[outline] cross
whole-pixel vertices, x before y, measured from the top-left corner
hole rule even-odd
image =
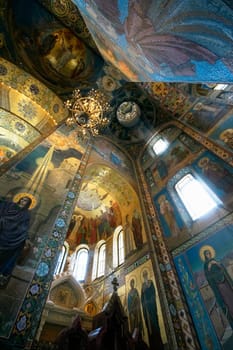
[[[110,283],[112,283],[114,292],[118,291],[117,290],[117,286],[118,288],[119,284],[116,277],[114,277],[112,282]]]

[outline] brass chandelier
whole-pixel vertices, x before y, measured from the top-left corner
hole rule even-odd
[[[87,94],[87,96],[82,96],[79,89],[75,89],[70,100],[65,101],[65,107],[69,109],[71,113],[66,122],[67,125],[78,125],[78,132],[85,136],[89,135],[95,136],[99,134],[109,123],[109,119],[104,116],[104,113],[110,110],[110,106],[105,95],[101,91],[92,89]]]

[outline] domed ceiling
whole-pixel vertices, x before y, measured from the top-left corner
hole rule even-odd
[[[66,13],[70,13],[71,5],[66,4],[63,9],[55,3],[51,9],[54,13],[49,12],[44,6],[40,5],[37,1],[13,0],[7,10],[7,25],[10,36],[8,37],[11,41],[14,51],[15,59],[33,75],[46,84],[60,95],[70,94],[74,87],[91,88],[91,84],[96,80],[104,62],[101,57],[90,45],[90,39],[86,34],[86,41],[81,37],[76,35],[75,32],[63,24],[55,15],[63,17]],[[73,14],[77,20],[77,27],[80,26],[80,33],[84,32],[84,25],[81,18],[76,10]]]
[[[103,91],[108,98],[112,108],[107,117],[111,120],[110,127],[106,130],[106,134],[123,144],[143,142],[145,137],[149,137],[151,128],[155,126],[159,119],[155,103],[151,97],[137,84],[128,83],[123,75],[114,67],[104,62],[76,6],[70,1],[49,1],[43,0],[39,1],[33,0],[29,2],[25,0],[13,0],[6,5],[2,12],[1,28],[4,35],[4,43],[1,48],[2,56],[16,64],[31,74],[55,92],[61,99],[65,100],[70,97],[73,90],[78,87],[84,96],[92,88],[97,88]],[[123,122],[122,119],[132,117],[129,112],[122,113],[119,119],[119,106],[125,102],[134,104],[138,110],[137,118],[131,123]]]
[[[105,93],[112,108],[106,116],[110,119],[110,125],[105,131],[105,135],[124,147],[139,145],[148,140],[153,133],[153,129],[161,123],[170,120],[171,116],[178,118],[190,109],[196,99],[203,95],[207,96],[213,91],[215,84],[175,84],[148,82],[150,83],[133,83],[127,81],[127,66],[119,65],[121,72],[115,67],[104,61],[78,9],[71,0],[13,0],[8,2],[1,3],[0,22],[0,55],[20,67],[44,84],[58,95],[63,101],[70,97],[73,90],[78,87],[84,96],[92,88],[97,88]]]

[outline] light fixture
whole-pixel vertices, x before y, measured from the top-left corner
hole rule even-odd
[[[124,101],[118,106],[117,111],[117,118],[120,124],[124,126],[125,127],[132,127],[136,125],[139,121],[141,113],[140,106],[139,108],[138,104],[133,101]]]
[[[87,96],[82,96],[79,89],[75,89],[70,100],[65,101],[65,107],[69,109],[72,114],[67,118],[66,123],[68,125],[75,125],[79,126],[78,131],[84,136],[89,134],[95,136],[106,127],[109,123],[109,119],[104,116],[104,112],[110,111],[110,106],[105,95],[101,91],[92,89],[87,94]]]

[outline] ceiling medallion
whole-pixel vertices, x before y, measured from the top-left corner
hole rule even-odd
[[[110,120],[104,116],[104,112],[110,111],[110,105],[107,100],[106,96],[98,90],[93,89],[88,92],[87,96],[82,96],[79,89],[75,89],[70,100],[65,101],[65,106],[71,113],[66,122],[67,125],[78,125],[78,131],[85,136],[89,134],[91,136],[95,136],[99,134],[109,124]]]
[[[120,124],[121,124],[126,127],[130,127],[135,126],[138,122],[140,118],[141,112],[140,108],[137,103],[136,103],[133,101],[124,101],[118,106],[117,111],[117,118]]]

